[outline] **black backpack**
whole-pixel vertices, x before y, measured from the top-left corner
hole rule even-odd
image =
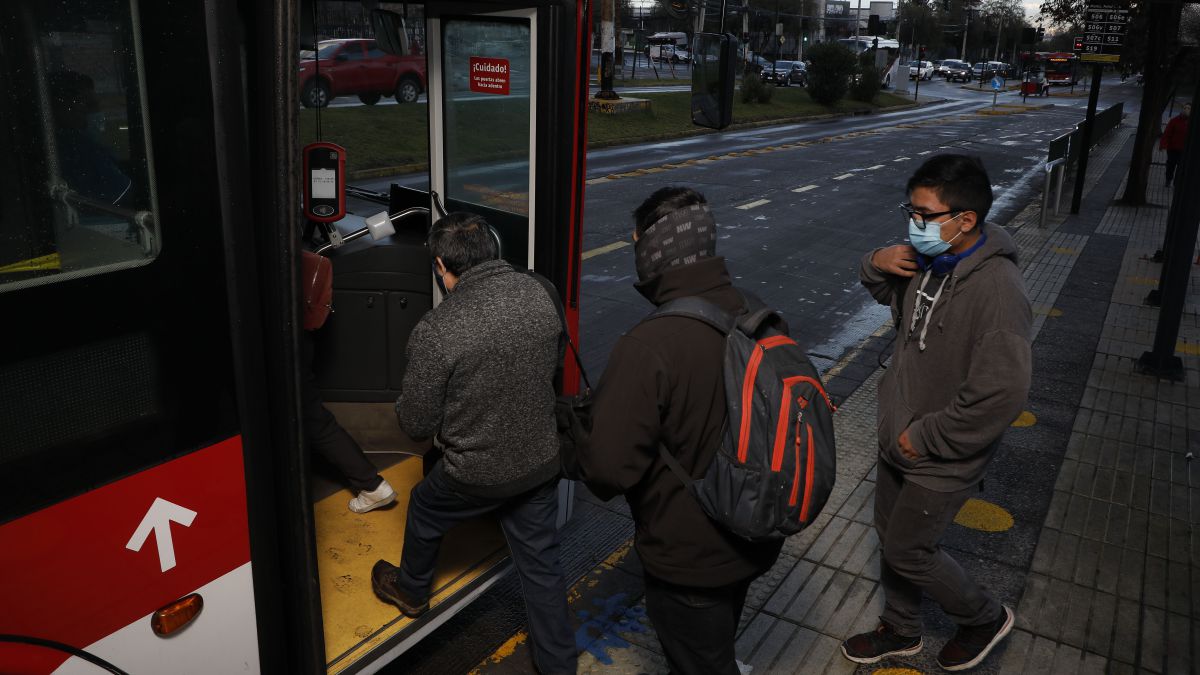
[[[691,318],[706,323],[726,336],[724,378],[728,415],[722,434],[721,446],[702,478],[693,479],[662,444],[659,452],[670,469],[681,479],[709,517],[729,531],[751,541],[779,540],[798,532],[813,522],[829,498],[836,476],[836,456],[832,414],[837,410],[825,391],[815,367],[794,340],[772,327],[779,315],[755,299],[747,299],[747,310],[735,317],[700,297],[686,297],[666,302],[645,320],[671,316]]]

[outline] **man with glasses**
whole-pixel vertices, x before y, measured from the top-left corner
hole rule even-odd
[[[921,596],[930,596],[959,626],[957,633],[941,650],[936,661],[945,670],[958,671],[976,667],[1013,628],[1014,613],[968,575],[939,545],[943,534],[967,499],[981,490],[982,478],[1006,428],[1018,417],[1025,403],[1031,379],[1031,310],[1017,261],[1017,247],[1003,227],[983,225],[992,203],[991,183],[979,159],[962,155],[938,155],[926,161],[908,181],[909,202],[900,206],[908,223],[909,244],[877,249],[863,257],[861,282],[877,301],[890,306],[898,335],[893,359],[881,382],[878,395],[878,462],[874,522],[882,548],[880,577],[886,600],[879,627],[848,639],[842,645],[844,657],[859,663],[874,663],[886,657],[918,654],[922,648]]]

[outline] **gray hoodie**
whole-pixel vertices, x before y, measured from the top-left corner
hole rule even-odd
[[[873,250],[863,258],[860,274],[863,285],[879,303],[891,306],[897,330],[896,351],[879,387],[877,421],[881,459],[900,470],[912,482],[932,490],[955,491],[979,483],[1004,431],[1019,416],[1026,401],[1031,379],[1031,308],[1016,260],[1017,250],[1012,238],[1002,227],[990,226],[982,231],[988,238],[978,250],[959,262],[950,274],[940,278],[922,271],[910,279],[887,274],[872,265]],[[924,292],[935,301],[913,325],[914,302],[923,282]],[[906,428],[919,457],[912,461],[899,453],[898,438]]]
[[[505,498],[533,489],[559,475],[558,438],[554,414],[555,396],[554,380],[562,326],[555,303],[540,282],[503,261],[490,261],[464,271],[454,289],[438,307],[426,313],[410,335],[407,352],[408,365],[395,411],[401,427],[413,438],[427,438],[436,434],[444,447],[444,469],[449,482],[460,492],[480,497]]]

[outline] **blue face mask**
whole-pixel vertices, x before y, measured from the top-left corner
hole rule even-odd
[[[942,223],[927,223],[925,229],[921,229],[915,218],[909,218],[909,239],[911,244],[919,253],[931,257],[937,256],[948,250],[954,240],[961,236],[961,231],[950,241],[941,240],[941,226],[959,217],[960,215]]]

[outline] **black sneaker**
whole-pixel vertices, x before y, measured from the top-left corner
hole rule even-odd
[[[886,657],[915,655],[922,650],[923,644],[921,636],[909,637],[899,635],[889,624],[881,621],[880,626],[873,631],[852,636],[842,643],[841,647],[844,657],[854,662],[865,664],[875,663]]]
[[[937,658],[938,665],[948,671],[960,671],[972,668],[982,662],[993,648],[1010,633],[1015,621],[1015,614],[1006,606],[1002,606],[1003,611],[1000,617],[992,622],[978,626],[960,626],[955,636],[943,648]]]
[[[428,599],[420,600],[413,598],[397,586],[396,579],[398,568],[383,560],[379,560],[372,568],[372,589],[379,598],[398,607],[402,614],[410,618],[417,618],[429,609]]]

